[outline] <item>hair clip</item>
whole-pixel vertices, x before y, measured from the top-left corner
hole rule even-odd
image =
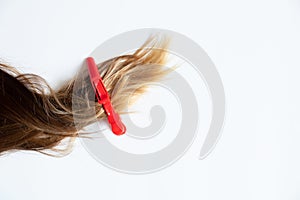
[[[121,135],[125,133],[126,132],[126,128],[125,126],[122,122],[119,115],[115,111],[111,103],[109,94],[106,89],[104,85],[95,62],[93,58],[89,56],[86,60],[87,65],[91,82],[92,85],[97,99],[99,104],[103,104],[102,105],[106,113],[108,120],[109,124],[110,122],[112,132],[116,135]]]

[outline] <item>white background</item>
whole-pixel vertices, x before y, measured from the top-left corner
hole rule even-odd
[[[236,200],[241,199],[250,200],[300,200],[300,129],[299,125],[300,119],[299,71],[300,63],[300,4],[299,0],[281,1],[240,1],[236,0],[220,1],[164,1],[160,0],[142,1],[132,0],[120,1],[26,1],[0,0],[0,58],[13,65],[23,72],[29,72],[41,75],[54,87],[73,76],[86,56],[90,54],[97,46],[114,35],[137,28],[153,27],[174,30],[189,37],[202,46],[215,63],[224,83],[227,100],[227,115],[223,135],[216,148],[210,156],[200,162],[197,158],[200,149],[196,141],[184,157],[170,167],[155,174],[143,175],[129,175],[116,172],[101,165],[90,156],[78,141],[71,155],[59,159],[48,157],[39,154],[22,152],[0,157],[0,200],[31,199],[29,200],[46,199],[128,199],[132,200],[143,199],[191,199],[214,200],[225,199]]]

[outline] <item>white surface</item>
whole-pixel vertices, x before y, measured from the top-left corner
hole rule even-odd
[[[300,130],[299,126],[300,116],[299,74],[300,30],[300,4],[298,0],[282,1],[191,1],[122,1],[22,1],[0,0],[0,57],[24,72],[36,73],[47,79],[51,85],[56,87],[62,82],[73,76],[84,58],[99,44],[114,35],[137,28],[152,27],[170,29],[185,34],[200,44],[207,52],[217,66],[225,87],[227,100],[227,116],[222,138],[213,153],[203,161],[197,160],[199,149],[197,140],[182,159],[167,169],[154,174],[138,176],[118,173],[100,165],[77,143],[72,154],[64,158],[58,159],[30,153],[17,153],[0,158],[0,200],[28,199],[32,200],[43,199],[141,199],[191,199],[214,200],[225,199],[236,200],[241,199],[250,200],[295,200],[300,199]]]

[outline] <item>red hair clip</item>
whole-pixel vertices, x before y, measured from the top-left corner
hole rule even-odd
[[[99,104],[103,104],[102,105],[105,111],[109,122],[111,126],[112,132],[116,135],[121,135],[125,133],[126,132],[126,128],[124,124],[122,122],[119,116],[115,111],[111,103],[109,94],[106,89],[104,85],[95,62],[93,58],[89,56],[86,60],[86,61],[88,68],[90,79]]]

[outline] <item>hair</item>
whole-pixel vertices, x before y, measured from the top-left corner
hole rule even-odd
[[[83,68],[74,78],[68,81],[56,90],[52,89],[42,77],[34,74],[22,74],[14,68],[4,63],[0,63],[0,103],[1,107],[0,114],[0,155],[10,152],[21,150],[30,150],[54,156],[62,156],[68,154],[71,150],[72,144],[75,138],[79,136],[79,131],[83,130],[86,126],[106,117],[105,113],[101,105],[98,104],[88,76],[87,68]],[[150,82],[158,81],[171,70],[163,67],[166,62],[169,39],[165,37],[151,36],[141,47],[131,54],[122,55],[110,59],[97,65],[104,84],[111,97],[112,104],[118,113],[123,113],[129,102],[131,102],[144,92]]]

